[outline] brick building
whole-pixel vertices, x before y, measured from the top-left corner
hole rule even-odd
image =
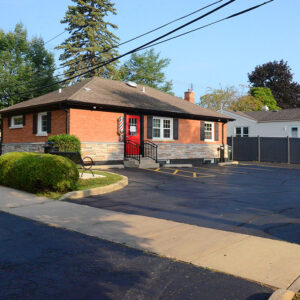
[[[43,147],[49,136],[64,133],[76,135],[82,143],[82,154],[91,156],[99,164],[110,164],[123,162],[126,155],[131,154],[144,154],[144,146],[147,141],[157,144],[157,160],[172,163],[201,163],[206,159],[217,161],[220,157],[219,147],[226,144],[226,124],[231,118],[216,112],[202,108],[194,103],[195,99],[193,91],[185,92],[185,99],[178,98],[149,87],[99,78],[95,77],[69,87],[11,106],[0,111],[3,119],[2,134],[2,153],[17,151],[32,151],[43,152]],[[129,145],[133,145],[139,150],[132,150]]]

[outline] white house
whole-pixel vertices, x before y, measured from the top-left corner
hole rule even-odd
[[[265,137],[283,137],[300,138],[300,108],[296,108],[294,109],[289,109],[274,111],[265,111],[245,112],[226,110],[222,110],[223,114],[235,119],[235,121],[227,123],[227,129],[228,137],[258,137],[256,136]]]

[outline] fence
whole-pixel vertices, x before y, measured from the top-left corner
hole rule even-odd
[[[232,151],[231,158],[238,161],[253,161],[266,162],[287,163],[300,164],[300,138],[294,138],[258,137],[228,137],[228,145],[232,147]]]

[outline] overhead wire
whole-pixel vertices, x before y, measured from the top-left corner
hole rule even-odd
[[[171,40],[196,31],[228,19],[230,19],[246,13],[274,1],[275,0],[270,0],[258,5],[251,7],[247,9],[231,15],[227,17],[192,30],[184,33],[156,43],[155,42],[181,29],[193,23],[197,20],[201,19],[210,14],[230,4],[236,0],[231,0],[222,5],[215,9],[175,29],[155,39],[145,44],[115,58],[111,59],[80,74],[75,75],[66,79],[62,80],[56,84],[60,84],[84,75],[89,73],[95,70],[121,58],[125,56],[154,46],[163,43],[167,42]],[[56,85],[52,84],[37,89],[20,93],[13,94],[9,96],[21,95],[33,92]]]
[[[115,46],[108,48],[107,48],[100,52],[97,56],[100,54],[106,53],[115,48],[119,47],[128,43],[136,40],[149,34],[159,30],[167,26],[184,19],[197,13],[206,9],[223,1],[225,0],[218,0],[194,11],[183,16],[173,20],[165,24],[155,28],[145,33],[139,35],[135,37],[118,44]],[[53,70],[54,72],[61,69],[77,64],[79,63],[77,61],[76,63],[72,63],[56,68]],[[68,31],[66,29],[65,31],[57,35],[44,43],[45,45],[60,36],[66,32]],[[69,71],[71,72],[65,72],[62,74],[58,74],[53,76],[54,78],[58,78],[67,74],[73,73],[73,71]],[[83,67],[76,70],[77,71],[78,71],[86,69],[86,67]],[[88,59],[83,59],[79,62],[83,61],[85,61]],[[13,85],[10,87],[14,87],[17,85]],[[40,75],[41,72],[36,73]]]

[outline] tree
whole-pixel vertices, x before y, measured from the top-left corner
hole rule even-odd
[[[57,49],[62,49],[64,52],[60,55],[60,59],[66,67],[66,77],[77,75],[103,62],[111,59],[117,55],[116,47],[119,40],[117,36],[112,33],[111,29],[117,29],[118,27],[112,23],[104,20],[109,14],[116,15],[116,10],[113,3],[109,0],[72,0],[76,5],[69,6],[65,16],[61,23],[67,25],[66,29],[70,35]],[[93,71],[81,77],[88,78],[95,76],[100,76],[106,78],[113,78],[117,71],[117,62],[114,62]],[[78,81],[82,78],[79,78],[71,81]]]
[[[291,69],[285,61],[281,60],[280,62],[276,61],[267,63],[256,67],[254,71],[248,75],[249,81],[253,87],[266,87],[270,88],[272,93],[278,104],[282,108],[287,108],[300,107],[300,103],[298,103],[297,98],[297,94],[300,94],[300,85],[293,81],[293,75]]]
[[[256,87],[250,89],[250,95],[256,99],[261,102],[262,106],[264,105],[268,106],[270,110],[276,110],[281,109],[281,108],[277,106],[277,103],[273,96],[271,91],[269,88],[263,87]]]
[[[262,109],[263,105],[261,101],[257,99],[250,95],[246,95],[239,97],[237,100],[232,102],[229,108],[232,110],[237,111],[259,111]]]
[[[22,24],[17,24],[14,30],[6,33],[0,29],[0,103],[1,107],[6,107],[34,97],[36,97],[54,90],[59,87],[55,85],[49,88],[18,96],[13,94],[21,93],[48,85],[57,83],[54,77],[55,66],[53,54],[52,54],[45,49],[43,40],[40,38],[27,39],[27,33]]]
[[[237,100],[239,96],[239,92],[232,86],[231,87],[227,87],[223,89],[221,86],[219,89],[214,89],[210,87],[208,89],[208,93],[207,93],[200,98],[200,102],[198,104],[203,107],[206,108],[214,110],[219,110],[222,108],[228,108],[230,107],[232,102],[237,101]]]
[[[164,70],[170,63],[170,59],[166,58],[160,58],[160,53],[155,53],[153,49],[150,49],[141,54],[135,53],[131,55],[130,59],[121,66],[119,70],[119,79],[126,81],[133,81],[137,83],[158,89],[164,92],[172,94],[172,90],[173,86],[172,81],[167,81],[165,76]]]

